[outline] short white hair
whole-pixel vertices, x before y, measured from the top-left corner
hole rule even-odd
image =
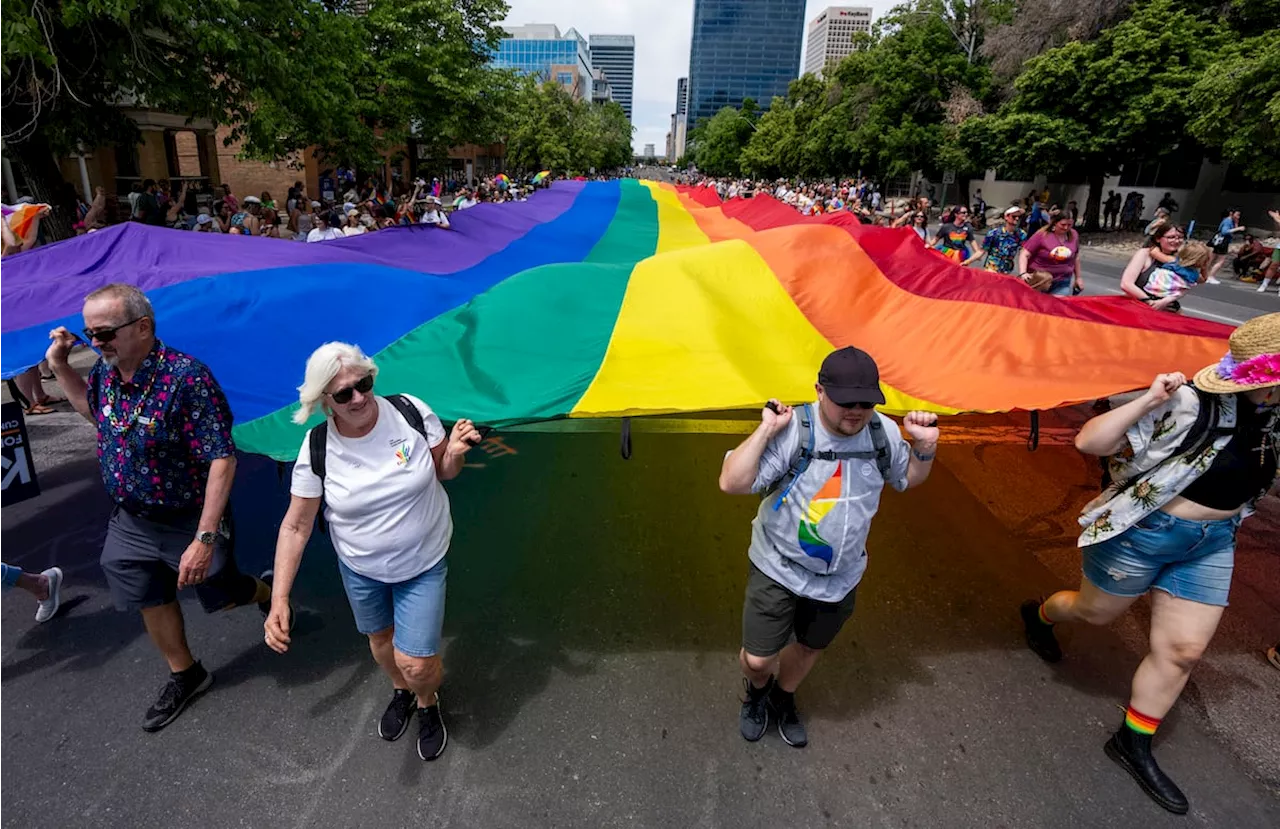
[[[327,413],[327,408],[323,403],[324,390],[343,367],[357,367],[367,369],[370,374],[376,377],[378,370],[375,362],[356,345],[340,342],[328,342],[317,348],[308,358],[305,369],[304,382],[298,389],[300,407],[292,416],[293,423],[303,425],[311,417],[318,405]]]

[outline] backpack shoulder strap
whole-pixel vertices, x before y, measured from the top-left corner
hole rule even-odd
[[[327,440],[328,422],[325,421],[312,428],[309,433],[309,453],[312,472],[324,482],[326,472]]]
[[[876,463],[884,483],[889,483],[892,467],[892,458],[889,443],[879,414],[874,412],[870,422],[871,434],[874,450]]]
[[[425,438],[427,437],[424,419],[421,413],[408,397],[402,394],[394,394],[385,397],[393,405],[404,419],[421,435]]]
[[[800,449],[792,460],[789,469],[774,487],[782,489],[772,507],[775,511],[779,510],[797,480],[805,472],[815,456],[814,448],[816,440],[813,427],[811,404],[805,403],[793,416],[799,417],[798,425]]]

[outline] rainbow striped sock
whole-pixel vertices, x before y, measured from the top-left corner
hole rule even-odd
[[[1038,619],[1044,624],[1052,626],[1054,622],[1048,618],[1045,612],[1045,604],[1048,602],[1042,602],[1038,609]]]
[[[1161,722],[1160,719],[1150,717],[1139,712],[1131,706],[1126,709],[1125,726],[1137,733],[1150,736],[1154,734]]]

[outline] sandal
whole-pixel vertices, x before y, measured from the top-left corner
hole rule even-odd
[[[55,397],[47,396],[38,401],[37,405],[50,406],[62,403],[66,403],[68,399],[61,397]]]
[[[54,409],[41,403],[37,403],[25,409],[23,413],[27,416],[37,416],[55,413]]]

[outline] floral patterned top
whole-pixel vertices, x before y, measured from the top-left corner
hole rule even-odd
[[[178,518],[200,513],[211,462],[234,454],[232,434],[233,419],[227,400],[209,369],[202,363],[157,341],[129,382],[124,382],[118,369],[99,359],[88,376],[88,402],[98,424],[98,455],[103,483],[113,501],[133,514],[153,518]]]
[[[1078,547],[1096,544],[1118,535],[1168,503],[1208,469],[1216,455],[1231,439],[1236,420],[1237,395],[1220,395],[1219,426],[1224,430],[1199,451],[1165,463],[1181,445],[1187,431],[1196,421],[1200,406],[1198,394],[1190,385],[1184,385],[1177,390],[1165,404],[1143,417],[1127,431],[1128,447],[1108,460],[1113,482],[1085,507],[1078,521],[1084,529],[1078,540]],[[1280,411],[1272,415],[1266,430],[1274,435],[1280,416]],[[1242,518],[1254,513],[1256,499],[1245,506]]]

